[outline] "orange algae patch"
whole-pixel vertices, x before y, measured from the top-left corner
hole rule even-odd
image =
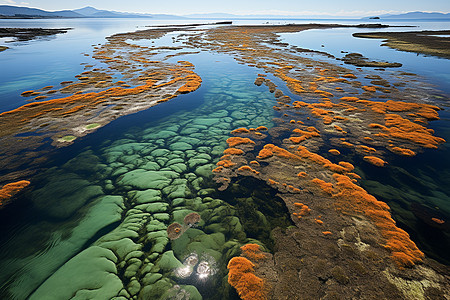
[[[334,128],[338,131],[343,132],[343,130],[340,126],[334,125]]]
[[[318,93],[319,94],[323,97],[325,97],[330,98],[335,96],[332,93],[321,90],[315,90],[314,93]]]
[[[266,258],[266,254],[262,252],[259,245],[257,244],[246,244],[240,248],[244,256],[253,261],[255,261]]]
[[[379,158],[372,156],[364,156],[363,159],[368,162],[374,165],[379,167],[383,167],[386,163],[385,161]]]
[[[229,160],[222,160],[220,161],[215,165],[220,166],[221,166],[225,168],[227,168],[231,167],[235,165],[235,163],[234,163]]]
[[[403,230],[397,227],[389,212],[389,207],[386,203],[379,201],[362,188],[354,184],[348,176],[337,174],[333,174],[333,178],[337,181],[335,192],[332,197],[337,198],[336,204],[337,208],[347,213],[361,213],[365,215],[374,222],[375,226],[379,229],[382,235],[386,240],[386,248],[392,251],[392,258],[396,265],[401,268],[413,265],[422,261],[424,255],[410,239],[409,235]]]
[[[307,173],[305,172],[300,172],[296,175],[299,177],[302,177],[303,178],[307,176]]]
[[[178,89],[178,92],[182,93],[182,94],[191,92],[197,90],[200,86],[202,82],[202,81],[201,77],[195,74],[190,74],[185,77],[187,80],[187,82],[182,86]]]
[[[244,257],[233,257],[229,262],[227,266],[229,271],[228,276],[228,283],[235,288],[239,295],[242,300],[260,300],[267,299],[264,282],[261,278],[257,277],[254,273],[254,269],[255,265],[251,261]]]
[[[344,146],[349,147],[354,147],[354,144],[344,141],[343,141],[340,143]]]
[[[322,220],[318,219],[314,219],[314,220],[317,224],[322,225],[324,222]]]
[[[302,82],[300,80],[292,78],[283,73],[279,70],[276,70],[276,74],[273,74],[286,82],[288,88],[292,90],[296,93],[301,93],[305,92],[305,90],[301,85]]]
[[[30,184],[30,181],[25,180],[21,180],[16,182],[10,183],[3,186],[0,190],[0,208],[3,204],[3,200],[6,200],[10,198],[16,194],[21,190]]]
[[[272,144],[268,144],[264,146],[264,147],[259,153],[258,159],[259,158],[264,158],[265,155],[270,155],[266,157],[269,157],[275,155],[282,158],[299,160],[302,159],[298,156],[282,148],[276,146]],[[266,150],[262,153],[263,155],[261,155],[261,151],[264,151],[262,150]]]
[[[255,166],[260,166],[259,162],[258,162],[254,160],[255,161],[250,161],[250,164],[257,165]]]
[[[249,133],[250,131],[248,129],[244,128],[240,128],[236,129],[230,132],[233,134],[242,133]]]
[[[358,97],[341,97],[340,100],[345,101],[352,102],[356,102],[360,100]]]
[[[76,106],[71,109],[67,111],[62,113],[62,115],[70,114],[78,111],[82,109],[88,105],[78,105],[80,106]]]
[[[340,155],[340,151],[336,149],[331,149],[327,151],[330,152],[328,153],[335,155]]]
[[[376,87],[372,86],[362,86],[362,89],[369,92],[376,92]]]
[[[226,141],[230,147],[233,147],[242,144],[255,144],[255,142],[248,138],[235,137],[231,137],[226,140]]]
[[[238,171],[248,171],[253,173],[257,175],[261,172],[259,172],[251,168],[250,166],[245,165],[240,167],[239,166]]]
[[[397,154],[405,156],[415,156],[416,154],[415,152],[409,149],[398,147],[394,147],[390,148],[391,151]]]
[[[331,194],[333,190],[333,184],[317,178],[314,178],[311,182],[319,186],[319,188],[323,191],[328,194]]]
[[[295,206],[301,209],[299,213],[293,213],[293,215],[297,216],[300,220],[301,218],[301,217],[309,214],[311,210],[308,206],[302,203],[294,203],[294,207]]]
[[[264,131],[268,130],[268,128],[264,126],[259,126],[254,130],[260,131]]]
[[[364,151],[367,152],[376,152],[376,148],[375,150],[374,148],[363,145],[358,146]]]
[[[329,231],[323,231],[322,234],[326,235],[330,235],[333,233]]]
[[[25,96],[23,97],[28,96],[29,96],[35,92],[32,90],[27,90],[29,91],[25,91],[21,93],[21,96]]]
[[[386,127],[381,125],[375,124],[370,125],[376,125],[384,131],[391,137],[409,140],[412,142],[419,144],[426,148],[437,148],[437,145],[446,141],[442,138],[433,136],[431,131],[419,124],[415,123],[403,118],[396,114],[386,114],[385,119],[385,123]]]
[[[301,157],[309,159],[316,163],[317,163],[335,172],[348,172],[352,171],[355,167],[351,164],[346,162],[340,162],[339,164],[335,164],[323,157],[318,154],[310,152],[306,147],[302,146],[298,146],[297,151],[298,155],[302,156]]]
[[[217,173],[221,172],[222,171],[224,167],[222,166],[220,166],[212,170],[212,172]]]
[[[432,217],[434,218],[431,218],[432,221],[438,224],[443,224],[446,222],[444,220],[436,218]]]
[[[269,149],[263,148],[265,149],[260,150],[260,151],[257,157],[259,159],[263,159],[273,156],[273,152]]]
[[[346,74],[341,77],[348,78],[356,79],[358,77],[353,74],[349,73],[350,74]]]
[[[280,183],[276,181],[271,179],[268,179],[269,184],[274,185],[276,185]]]
[[[244,154],[244,150],[243,152],[241,149],[233,148],[229,148],[223,151],[224,154],[235,155],[240,155]]]

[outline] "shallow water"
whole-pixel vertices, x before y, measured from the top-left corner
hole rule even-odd
[[[184,263],[176,281],[182,288],[175,288],[165,281],[161,286],[174,294],[195,293],[184,286],[195,285],[204,298],[216,299],[215,289],[231,298],[237,295],[223,289],[219,279],[225,273],[227,256],[238,251],[236,240],[247,238],[260,240],[270,251],[271,243],[268,233],[275,225],[290,226],[289,216],[281,202],[274,201],[273,207],[264,207],[265,197],[276,198],[274,191],[262,184],[243,180],[229,193],[218,193],[210,179],[211,172],[226,146],[230,131],[240,127],[273,126],[272,119],[279,114],[272,109],[276,99],[264,88],[255,86],[253,82],[260,70],[239,64],[227,54],[202,53],[175,57],[170,60],[187,60],[195,64],[195,72],[203,78],[202,87],[194,93],[183,95],[142,112],[123,117],[79,140],[72,146],[52,151],[42,173],[31,179],[33,189],[0,212],[0,249],[3,254],[0,260],[0,294],[3,298],[25,299],[34,291],[36,299],[52,289],[58,281],[43,282],[65,263],[92,245],[101,245],[118,253],[144,252],[175,256]],[[417,244],[431,257],[448,264],[450,260],[447,252],[449,240],[448,232],[423,221],[432,214],[446,220],[450,217],[449,194],[450,162],[447,142],[438,150],[427,150],[414,158],[414,165],[407,159],[399,158],[392,160],[389,168],[380,170],[351,155],[344,158],[360,167],[357,171],[363,178],[361,184],[372,194],[389,204],[399,225],[410,233]],[[148,20],[103,20],[93,20],[81,24],[76,20],[40,20],[36,23],[1,22],[0,26],[23,26],[75,27],[74,31],[48,39],[13,44],[12,49],[0,54],[0,63],[12,72],[0,72],[0,111],[10,110],[26,103],[19,92],[74,79],[84,68],[80,63],[93,63],[92,59],[81,53],[91,53],[93,44],[103,43],[105,36],[118,32],[127,32],[148,24]],[[283,35],[284,40],[299,47],[325,51],[340,57],[340,50],[360,52],[371,58],[398,61],[404,64],[401,70],[418,73],[448,92],[448,60],[418,56],[379,47],[380,41],[351,38],[354,29],[332,29]],[[168,224],[174,221],[181,222],[188,212],[199,212],[203,219],[198,227],[188,228],[181,238],[170,243],[164,235]],[[445,111],[441,114],[442,120],[430,123],[437,135],[450,140],[449,114]],[[198,262],[184,275],[187,260],[194,251],[200,260],[207,263],[209,271],[203,276]],[[152,269],[144,281],[167,276],[167,270],[173,267],[170,256],[168,266]],[[124,255],[120,278],[132,284],[134,280],[126,275],[127,268],[133,265],[133,259]],[[139,230],[140,236],[131,236],[128,230],[141,222],[152,221]],[[155,45],[172,45],[171,34],[155,41]],[[278,78],[270,77],[284,93],[295,98]],[[228,242],[228,254],[219,251]],[[156,170],[166,172],[162,179]],[[427,213],[422,206],[435,211]],[[150,46],[144,41],[138,41],[141,45]]]

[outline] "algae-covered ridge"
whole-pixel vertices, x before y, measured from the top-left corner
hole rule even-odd
[[[450,30],[435,30],[433,31],[419,31],[397,32],[386,32],[354,33],[352,36],[362,38],[383,39],[383,46],[387,46],[394,49],[402,51],[411,52],[440,57],[450,59],[450,49],[449,45],[450,41]]]
[[[2,136],[13,167],[19,159],[16,134],[47,127],[56,146],[69,143],[121,116],[198,89],[202,80],[186,57],[186,49],[193,55],[200,49],[233,58],[242,68],[240,73],[227,67],[202,73],[210,85],[203,93],[204,103],[191,110],[178,112],[149,127],[136,127],[114,140],[105,140],[97,147],[87,147],[62,165],[49,168],[32,177],[30,186],[25,182],[5,188],[5,194],[24,188],[24,195],[36,211],[51,220],[34,223],[35,230],[22,232],[8,242],[14,245],[38,238],[40,242],[19,253],[24,265],[8,265],[0,295],[6,298],[44,299],[49,295],[63,299],[74,297],[84,299],[317,299],[341,298],[346,299],[438,299],[450,296],[449,268],[425,256],[407,232],[398,227],[387,204],[370,195],[360,184],[364,175],[356,162],[384,171],[398,155],[412,161],[423,151],[436,151],[445,141],[427,125],[439,117],[440,106],[435,106],[432,87],[413,76],[395,72],[383,74],[364,69],[351,70],[331,61],[303,55],[296,48],[281,42],[279,33],[337,26],[308,24],[284,26],[228,26],[205,29],[186,29],[174,39],[184,46],[143,47],[132,41],[156,39],[177,29],[154,29],[110,36],[106,45],[96,46],[93,57],[108,65],[109,69],[92,66],[74,82],[23,93],[27,97],[52,96],[0,115],[0,119],[17,126],[4,127],[8,132]],[[22,142],[38,145],[43,141],[33,137]]]

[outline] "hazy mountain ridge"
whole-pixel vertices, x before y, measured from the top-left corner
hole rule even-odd
[[[0,5],[0,17],[19,18],[33,17],[40,18],[143,18],[166,19],[256,19],[343,19],[372,19],[375,17],[366,17],[362,18],[354,17],[348,17],[325,15],[301,15],[254,15],[250,14],[246,15],[240,15],[224,13],[205,13],[182,15],[184,16],[162,14],[130,13],[105,10],[101,10],[88,6],[80,9],[57,11],[49,11],[33,8],[5,5]],[[402,14],[388,14],[377,16],[376,19],[425,19],[450,20],[450,13],[428,12],[410,12]]]
[[[379,18],[382,19],[441,19],[450,20],[450,13],[428,12],[422,12],[416,11],[418,12],[410,12],[402,14],[390,14],[380,15]]]
[[[52,12],[39,9],[24,7],[5,5],[0,5],[0,16],[9,17],[30,17],[53,18],[144,18],[167,19],[183,19],[186,17],[162,14],[140,14],[103,10],[99,10],[90,6],[79,9],[59,11]]]

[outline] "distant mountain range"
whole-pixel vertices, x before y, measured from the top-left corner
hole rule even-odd
[[[165,19],[222,19],[226,20],[239,19],[324,19],[358,19],[356,18],[349,18],[334,16],[319,16],[277,15],[239,15],[223,13],[192,14],[181,16],[176,15],[158,14],[130,13],[96,9],[96,8],[88,6],[80,9],[57,11],[49,11],[33,8],[23,7],[4,5],[0,5],[0,18],[142,18]],[[416,19],[450,20],[450,13],[445,13],[410,12],[408,13],[395,15],[391,14],[362,18],[363,20],[372,19],[388,20],[393,19],[404,19],[402,20]]]
[[[450,13],[445,13],[447,14],[434,12],[433,13],[425,12],[407,12],[409,13],[399,14],[389,14],[381,15],[375,18],[382,20],[396,19],[409,20],[414,20],[420,19],[425,20],[423,19],[430,20],[450,20]],[[363,19],[367,19],[369,18],[365,18]],[[373,18],[375,17],[370,17]]]
[[[173,15],[159,14],[141,14],[120,12],[104,10],[99,10],[90,6],[79,9],[72,10],[54,11],[52,12],[39,9],[5,5],[0,5],[0,18],[143,18],[166,19],[185,19],[185,17]]]

